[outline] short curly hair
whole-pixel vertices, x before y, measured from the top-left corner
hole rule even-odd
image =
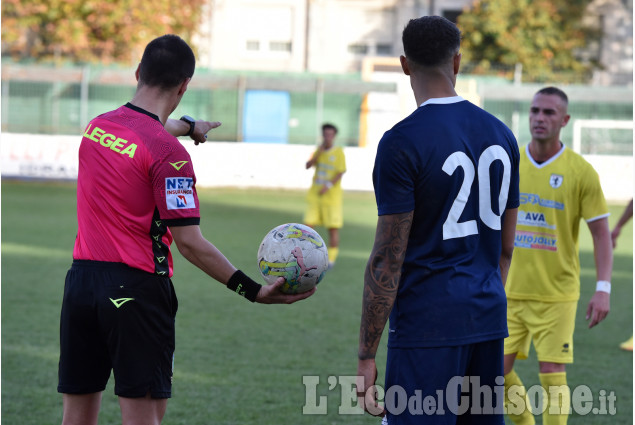
[[[324,123],[322,126],[322,131],[329,129],[333,130],[335,133],[336,135],[338,132],[338,130],[336,126],[330,123]]]
[[[402,35],[402,39],[405,55],[408,60],[422,66],[431,67],[439,65],[451,59],[458,51],[460,47],[461,35],[460,31],[456,25],[445,18],[438,16],[425,16],[415,19],[411,19],[404,29]]]

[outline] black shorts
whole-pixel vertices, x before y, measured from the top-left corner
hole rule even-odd
[[[169,398],[171,394],[173,359],[175,344],[175,318],[178,302],[170,279],[116,263],[75,260],[66,277],[60,324],[60,352],[58,392],[72,394],[84,394],[104,391],[112,369],[115,379],[115,394],[124,397],[143,397],[150,393],[152,398]]]

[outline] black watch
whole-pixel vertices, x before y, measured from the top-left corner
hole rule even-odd
[[[189,124],[190,128],[189,127],[189,131],[186,135],[190,137],[193,135],[195,127],[195,120],[191,117],[187,115],[183,115],[180,119],[180,120],[184,121]]]

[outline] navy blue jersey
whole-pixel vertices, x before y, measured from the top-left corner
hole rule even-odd
[[[409,116],[385,133],[379,144],[373,174],[373,180],[379,215],[397,214],[412,211],[414,215],[397,296],[390,318],[389,347],[431,347],[460,345],[507,337],[506,299],[499,268],[501,249],[501,228],[505,210],[519,207],[519,149],[512,133],[500,120],[458,96],[453,98],[430,99]]]

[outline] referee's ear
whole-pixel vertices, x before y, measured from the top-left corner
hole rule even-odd
[[[183,82],[179,87],[178,95],[181,96],[187,91],[188,85],[191,80],[191,78],[186,78]]]
[[[410,70],[409,68],[407,59],[404,55],[400,55],[400,61],[402,69],[405,75],[410,75]]]

